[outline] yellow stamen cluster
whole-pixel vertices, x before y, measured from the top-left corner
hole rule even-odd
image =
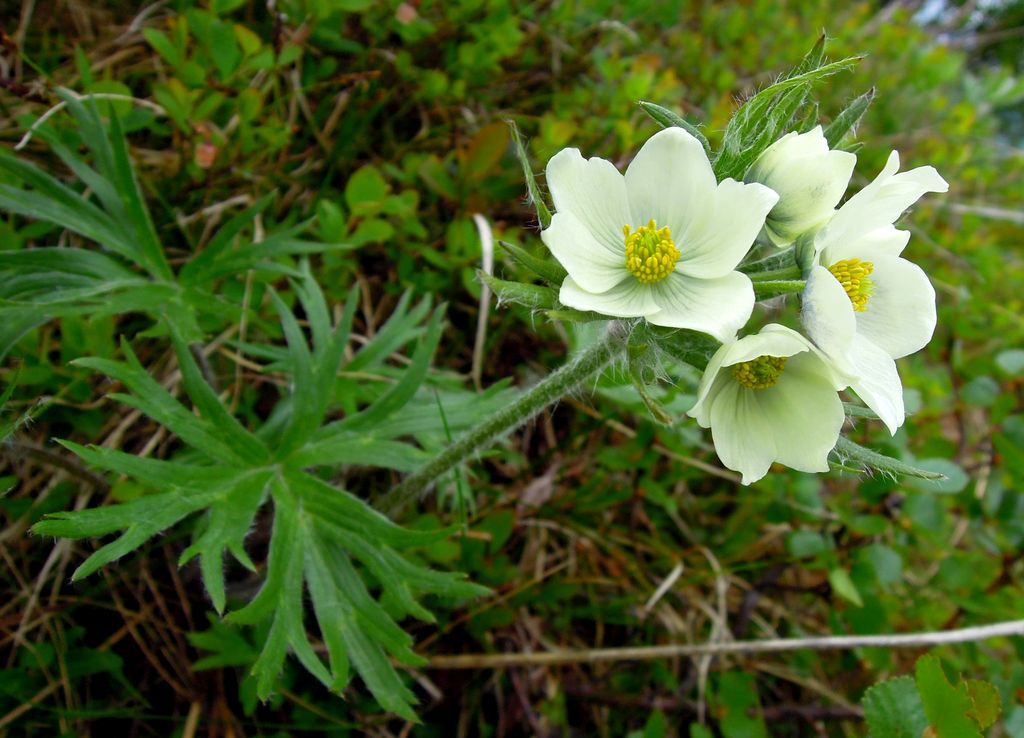
[[[670,227],[657,228],[655,220],[651,219],[648,224],[631,233],[631,228],[628,224],[624,226],[626,265],[629,272],[639,281],[646,284],[661,282],[673,271],[681,253],[672,240]]]
[[[855,258],[850,258],[833,263],[828,269],[839,281],[851,302],[855,311],[862,312],[866,310],[871,295],[874,289],[874,282],[867,277],[873,272],[873,263]]]
[[[731,366],[734,379],[745,387],[753,389],[765,389],[775,385],[783,371],[787,358],[766,355],[762,355],[754,359]]]

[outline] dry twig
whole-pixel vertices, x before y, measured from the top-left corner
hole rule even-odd
[[[441,655],[431,657],[429,667],[437,669],[478,669],[563,664],[645,660],[668,658],[692,658],[710,655],[749,654],[806,650],[846,650],[865,647],[914,648],[978,641],[1011,636],[1024,637],[1024,619],[953,630],[884,635],[829,636],[787,639],[771,639],[700,644],[671,644],[652,646],[573,650],[556,650],[534,653],[473,654]]]

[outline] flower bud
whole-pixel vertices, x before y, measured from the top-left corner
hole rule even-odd
[[[788,133],[765,150],[745,174],[744,181],[764,184],[779,194],[779,199],[766,220],[765,232],[776,246],[787,246],[799,236],[819,227],[828,221],[846,190],[856,162],[856,156],[852,153],[829,149],[820,126],[806,133]]]

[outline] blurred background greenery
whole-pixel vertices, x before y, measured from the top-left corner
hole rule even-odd
[[[708,442],[691,422],[668,429],[649,421],[633,391],[610,382],[595,396],[562,403],[468,471],[476,502],[464,534],[422,553],[435,564],[466,572],[496,593],[413,629],[420,652],[521,651],[788,636],[939,629],[1019,618],[1024,611],[1024,381],[1024,176],[1024,2],[555,1],[177,0],[140,4],[96,0],[9,0],[1,4],[0,138],[8,148],[56,101],[56,87],[149,99],[160,108],[116,100],[163,245],[174,265],[185,261],[240,207],[276,191],[263,217],[268,230],[302,224],[314,242],[351,245],[316,255],[313,269],[333,305],[361,285],[360,328],[370,336],[406,291],[449,303],[445,336],[435,363],[446,381],[469,385],[480,293],[474,274],[482,259],[473,213],[485,215],[500,239],[541,249],[504,119],[518,122],[536,170],[565,145],[623,163],[657,127],[635,104],[650,99],[702,124],[713,145],[738,102],[794,65],[825,29],[831,58],[867,54],[854,71],[829,78],[817,88],[823,122],[870,86],[879,93],[859,127],[855,189],[872,179],[894,147],[907,168],[932,163],[951,184],[949,195],[927,197],[903,224],[914,233],[907,253],[931,275],[939,296],[939,325],[928,349],[900,363],[912,416],[894,439],[878,423],[862,422],[853,438],[947,473],[946,483],[901,483],[883,478],[777,472],[748,489],[720,470]],[[97,735],[724,736],[864,736],[857,702],[872,682],[911,670],[917,653],[880,650],[459,672],[427,669],[408,678],[421,700],[421,726],[388,719],[356,685],[341,701],[292,665],[272,701],[259,705],[246,672],[261,634],[216,622],[193,567],[174,568],[186,541],[172,534],[81,585],[66,582],[86,548],[26,536],[26,528],[48,512],[86,504],[89,481],[54,471],[64,455],[50,438],[100,443],[115,432],[125,450],[166,457],[176,442],[103,398],[107,387],[71,358],[118,355],[117,335],[145,329],[134,316],[80,315],[31,329],[12,348],[1,377],[18,383],[6,413],[36,412],[4,448],[1,553],[5,561],[0,619],[0,730],[12,736]],[[573,338],[563,328],[516,309],[492,311],[485,338],[484,387],[506,378],[525,385],[559,364]],[[947,647],[939,652],[955,670],[996,684],[1005,708],[992,734],[1024,738],[1024,643]],[[227,347],[209,357],[243,417],[265,417],[274,388]],[[257,309],[256,331],[277,339],[264,289],[272,276],[226,278],[221,293]],[[66,242],[53,226],[8,215],[0,225],[0,251]],[[443,499],[407,522],[426,527],[458,517]],[[62,175],[56,157],[35,137],[24,153]],[[147,493],[116,480],[108,493],[116,501]],[[153,372],[167,372],[166,354],[144,357]],[[529,279],[499,257],[496,274]],[[691,376],[673,390],[682,404],[693,389]],[[656,603],[648,599],[670,574],[675,582]],[[71,119],[57,114],[52,122],[74,136]],[[225,329],[228,318],[201,326],[209,334]],[[380,490],[394,478],[365,480]]]

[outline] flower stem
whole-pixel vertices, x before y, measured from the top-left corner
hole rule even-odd
[[[798,279],[790,280],[753,281],[756,300],[760,301],[787,294],[793,294],[803,292],[806,285],[806,281]]]
[[[769,270],[747,274],[753,282],[786,280],[793,279],[798,279],[802,276],[800,269],[796,264],[791,265]]]
[[[468,431],[378,500],[374,506],[393,517],[442,476],[473,455],[492,444],[503,435],[523,425],[541,410],[557,401],[572,391],[584,381],[602,370],[623,351],[625,346],[625,328],[618,320],[610,323],[604,335],[599,341],[583,350],[571,361],[522,394],[514,401]]]

